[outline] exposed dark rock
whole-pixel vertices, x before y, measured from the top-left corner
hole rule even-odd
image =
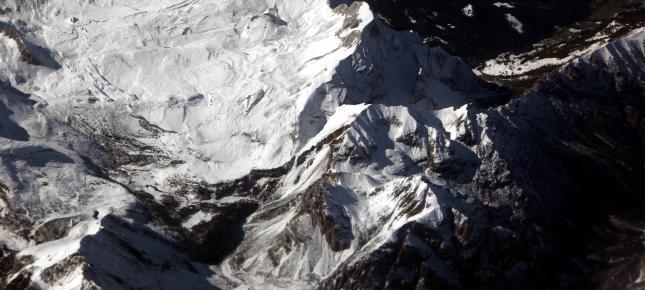
[[[600,41],[606,42],[618,39],[625,36],[635,29],[645,26],[645,6],[639,0],[609,0],[605,1],[594,1],[591,15],[566,27],[560,27],[553,35],[538,42],[528,49],[517,51],[520,59],[525,60],[553,58],[565,58],[577,51],[583,51],[595,42]],[[550,73],[558,69],[561,65],[548,65],[520,75],[507,76],[483,77],[509,87],[515,92],[515,98],[523,95],[526,89],[535,88],[539,80],[547,78]],[[510,61],[507,53],[500,56],[500,60]]]
[[[267,194],[271,193],[271,189],[275,188],[280,178],[288,172],[293,162],[291,161],[284,165],[273,169],[252,169],[248,175],[235,180],[223,182],[212,185],[208,185],[208,188],[212,190],[218,199],[228,196],[237,195],[259,199],[262,201],[272,198]]]
[[[641,212],[645,202],[645,181],[639,176],[645,176],[645,148],[639,117],[645,110],[642,67],[645,67],[643,49],[630,47],[631,53],[623,53],[631,43],[627,41],[607,46],[607,53],[613,54],[610,59],[597,52],[586,61],[576,62],[541,83],[534,93],[530,93],[503,110],[502,115],[510,117],[510,124],[505,125],[496,118],[490,122],[498,124],[493,143],[498,145],[501,160],[506,163],[508,174],[479,175],[481,186],[496,187],[509,181],[515,184],[522,197],[523,213],[541,232],[545,243],[550,244],[553,249],[549,255],[572,261],[579,265],[561,276],[560,284],[565,282],[588,286],[592,283],[589,271],[603,269],[603,273],[613,273],[614,277],[603,276],[592,282],[608,289],[621,289],[626,281],[635,281],[632,276],[642,268],[634,262],[641,256],[631,245],[643,238],[618,228],[609,221],[624,219],[639,225],[645,216],[633,212]],[[615,257],[599,259],[593,258],[597,252],[614,253]],[[517,200],[513,195],[499,195],[496,200],[505,202]],[[517,142],[525,145],[515,149],[496,142]],[[505,176],[503,183],[490,183],[494,176]],[[485,169],[505,168],[487,163],[481,166]],[[611,260],[625,262],[607,263]]]
[[[472,66],[477,66],[481,61],[495,57],[504,52],[512,51],[517,52],[528,48],[532,44],[549,37],[558,32],[559,28],[566,27],[584,19],[605,14],[612,15],[609,10],[618,6],[633,3],[633,6],[638,6],[637,1],[579,0],[564,2],[552,0],[502,1],[513,7],[495,6],[492,1],[426,1],[418,0],[401,2],[389,0],[367,0],[371,7],[388,25],[399,30],[413,30],[425,37],[429,37],[433,44],[438,45],[463,58]],[[506,18],[505,14],[513,14],[523,25],[523,33],[519,33],[510,26]],[[474,12],[472,17],[465,15],[462,9],[471,4]]]
[[[164,129],[160,127],[157,125],[151,123],[147,120],[144,118],[140,116],[130,115],[134,118],[139,120],[139,123],[142,128],[150,132],[154,138],[157,138],[163,134],[173,133],[177,133],[175,131]]]
[[[24,271],[20,273],[8,283],[7,283],[4,289],[2,290],[37,290],[37,288],[33,286],[32,287],[31,279],[32,273],[28,271]]]
[[[153,195],[142,191],[133,192],[142,203],[152,221],[166,229],[166,233],[185,251],[196,260],[207,263],[218,263],[234,250],[243,238],[244,234],[241,228],[247,217],[257,210],[259,204],[252,200],[244,199],[228,204],[198,203],[180,208],[174,197],[168,195],[160,202],[156,200]],[[190,228],[182,227],[182,221],[201,211],[203,211],[212,215],[211,217],[202,221]]]
[[[210,277],[213,273],[205,265],[191,262],[190,258],[170,240],[164,236],[139,223],[135,223],[114,215],[107,215],[101,219],[101,228],[96,234],[87,236],[81,240],[79,254],[82,258],[82,262],[73,255],[63,263],[55,266],[48,271],[56,276],[58,270],[82,267],[84,280],[82,284],[90,289],[153,289],[179,282],[188,289],[219,289],[207,282],[206,277]],[[138,210],[132,212],[130,217],[137,220],[144,218]],[[171,264],[172,271],[163,271]],[[60,274],[65,275],[63,270]]]
[[[316,182],[305,191],[298,206],[298,214],[308,214],[311,218],[313,225],[324,235],[327,242],[333,251],[341,251],[349,248],[353,239],[351,224],[349,217],[344,211],[342,206],[334,203],[332,194],[327,188],[332,186],[326,183],[325,178]]]
[[[78,252],[67,257],[61,261],[43,270],[40,275],[41,279],[48,284],[53,285],[57,282],[73,273],[76,269],[85,265],[85,261],[83,257]]]
[[[17,252],[10,249],[3,245],[0,245],[0,289],[5,290],[16,290],[33,289],[31,286],[31,272],[22,269],[30,263],[33,262],[30,256],[26,256],[21,258],[17,258]],[[18,272],[21,273],[9,281],[8,278]]]
[[[0,289],[4,289],[6,285],[7,281],[6,280],[13,271],[15,271],[16,260],[15,256],[16,252],[9,249],[4,246],[0,247]]]
[[[37,244],[59,239],[67,235],[68,231],[80,221],[80,216],[73,216],[71,217],[61,218],[48,221],[39,227],[34,233],[34,239]]]
[[[24,37],[13,25],[0,21],[0,32],[15,41],[20,55],[20,60],[28,64],[46,67],[53,69],[60,69],[61,67],[59,63],[52,57],[51,52],[44,48],[28,41]],[[21,21],[15,21],[19,23]]]
[[[247,217],[257,210],[258,204],[254,202],[246,201],[241,201],[235,203],[224,205],[215,209],[215,216],[209,220],[204,221],[190,229],[186,236],[180,241],[180,246],[186,250],[195,260],[210,263],[219,263],[226,257],[235,250],[238,245],[242,242],[244,235],[242,227]]]
[[[0,199],[4,204],[9,211],[12,211],[12,203],[9,197],[10,191],[10,189],[4,184],[0,182]]]
[[[41,65],[41,63],[27,48],[21,37],[17,31],[10,26],[6,24],[2,25],[2,33],[15,41],[18,47],[21,58],[23,62],[33,65]]]

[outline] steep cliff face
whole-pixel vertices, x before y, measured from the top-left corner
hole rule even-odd
[[[627,36],[566,61],[536,87],[513,99],[511,90],[482,80],[464,61],[430,44],[416,33],[392,30],[397,24],[380,14],[384,3],[312,0],[302,1],[95,1],[71,3],[57,0],[29,2],[0,0],[0,20],[6,31],[0,35],[0,166],[0,288],[87,289],[583,289],[595,286],[610,290],[643,287],[643,224],[645,121],[645,32],[641,29],[623,33]],[[465,17],[479,13],[479,2],[459,10]],[[518,3],[489,4],[496,9],[512,9]]]

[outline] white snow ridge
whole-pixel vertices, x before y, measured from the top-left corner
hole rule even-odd
[[[38,289],[331,289],[359,281],[347,277],[356,273],[374,286],[384,282],[363,266],[386,256],[392,263],[411,256],[441,284],[459,288],[464,285],[447,260],[472,226],[490,233],[497,207],[517,209],[509,196],[520,193],[510,181],[495,180],[487,200],[473,193],[487,176],[510,176],[499,151],[515,145],[492,142],[501,133],[489,121],[500,119],[500,88],[478,78],[464,62],[439,48],[427,47],[416,33],[391,30],[361,1],[331,7],[327,0],[155,0],[36,1],[6,0],[0,2],[0,215],[0,287],[30,285]],[[500,225],[494,223],[496,235],[516,238]],[[512,27],[522,34],[522,24],[508,13]],[[475,16],[471,4],[463,9],[465,16]],[[406,248],[423,254],[404,256]],[[424,230],[428,235],[409,235]]]

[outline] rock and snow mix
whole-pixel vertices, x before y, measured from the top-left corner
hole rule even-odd
[[[468,17],[474,17],[475,15],[474,9],[472,5],[473,4],[468,4],[461,10],[464,15]]]
[[[0,15],[0,25],[19,31],[19,39],[0,33],[0,150],[2,159],[0,177],[0,242],[17,267],[0,284],[28,282],[47,289],[121,288],[207,289],[215,287],[249,289],[302,289],[339,281],[343,269],[360,264],[397,242],[411,224],[426,228],[447,237],[457,230],[446,225],[458,217],[465,219],[454,227],[462,227],[476,205],[470,198],[456,210],[457,197],[467,194],[484,156],[495,156],[486,117],[498,111],[477,105],[499,96],[495,88],[477,78],[467,65],[438,48],[429,48],[413,33],[393,31],[375,19],[363,1],[331,8],[326,0],[277,1],[191,0],[136,1],[106,0],[72,2],[55,0],[44,2],[1,1],[11,12]],[[459,286],[461,282],[434,253],[426,262],[448,285]],[[407,240],[410,246],[433,253],[423,241]],[[25,52],[32,53],[36,64],[25,63]],[[462,10],[467,17],[475,15],[471,5]],[[520,34],[521,23],[511,21]]]
[[[554,41],[546,40],[534,45],[529,50],[519,53],[504,53],[493,59],[488,60],[477,70],[485,75],[504,78],[525,78],[530,77],[532,73],[541,74],[538,72],[557,68],[570,63],[576,59],[590,54],[605,46],[618,36],[625,37],[642,33],[643,29],[642,27],[630,29],[631,25],[623,23],[619,25],[615,20],[605,25],[600,22],[598,26],[590,29],[594,32],[590,38],[583,35],[589,35],[589,31],[584,31],[579,28],[569,28],[564,32],[560,32],[558,36],[560,40]],[[514,25],[515,21],[513,15],[507,14],[510,25]],[[517,22],[519,28],[518,32],[521,33],[521,23]]]
[[[7,190],[3,213],[16,219],[15,223],[3,222],[3,243],[33,261],[26,267],[33,282],[43,287],[79,288],[83,285],[113,285],[103,275],[115,275],[136,286],[128,272],[112,269],[118,258],[92,270],[77,270],[102,257],[100,253],[87,254],[97,241],[119,252],[124,245],[112,245],[96,237],[106,234],[115,240],[136,244],[124,248],[148,263],[166,264],[138,251],[135,240],[148,239],[115,229],[113,217],[140,229],[137,198],[147,190],[154,200],[172,199],[165,193],[176,188],[175,180],[212,184],[241,177],[253,169],[276,168],[314,148],[323,147],[304,162],[291,168],[261,210],[299,198],[333,171],[342,176],[340,191],[355,187],[356,193],[341,193],[355,202],[354,206],[337,196],[338,210],[352,220],[345,225],[363,239],[371,239],[377,218],[389,216],[391,225],[382,229],[380,240],[405,221],[398,219],[390,201],[391,189],[372,198],[367,194],[377,187],[391,188],[400,179],[391,176],[427,158],[424,140],[409,136],[419,125],[405,107],[391,107],[416,101],[432,110],[437,106],[441,114],[423,113],[443,128],[443,119],[455,123],[451,107],[464,106],[465,97],[440,82],[465,66],[442,52],[427,50],[415,35],[396,33],[373,21],[367,4],[342,5],[332,10],[326,1],[225,1],[124,1],[9,3],[13,12],[2,17],[3,26],[20,28],[24,40],[39,48],[37,59],[54,58],[59,68],[24,64],[15,40],[2,34],[2,82],[8,89],[1,95],[14,127],[3,127],[6,176],[1,179]],[[327,275],[358,248],[357,238],[345,245],[349,251],[333,251],[314,225],[295,206],[270,219],[250,220],[235,263],[226,261],[216,270],[215,281],[251,285],[270,276],[299,279],[294,285],[308,285]],[[332,162],[328,137],[339,132],[345,152],[356,146],[376,146],[398,138],[413,143],[388,150],[364,170],[349,163]],[[303,246],[301,254],[290,253],[277,267],[271,264],[266,249],[291,223],[297,223],[310,234],[320,236]],[[219,216],[208,206],[183,217],[179,225],[189,231]],[[186,192],[186,199],[175,200],[187,209],[195,205],[198,193]],[[52,232],[38,244],[31,242],[35,229]],[[61,277],[49,277],[55,267],[67,267]],[[373,125],[392,121],[392,128],[385,131]],[[151,222],[150,228],[162,232],[167,225]],[[456,80],[472,87],[474,77]],[[364,105],[371,100],[383,101],[385,105]],[[212,206],[227,204],[224,200],[214,200]],[[446,67],[437,65],[433,58],[446,62]],[[53,220],[63,220],[48,227],[42,226]],[[175,277],[188,275],[177,269]],[[243,266],[234,266],[242,258]]]

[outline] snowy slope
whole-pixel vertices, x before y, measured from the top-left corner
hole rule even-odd
[[[22,1],[0,0],[0,160],[0,288],[36,286],[45,289],[334,289],[435,287],[472,288],[474,282],[491,289],[525,285],[568,285],[529,274],[577,256],[553,257],[560,245],[527,212],[561,206],[559,197],[550,196],[568,181],[558,177],[560,166],[549,172],[544,162],[558,160],[538,136],[544,125],[554,138],[572,136],[557,126],[560,116],[545,108],[526,115],[515,115],[514,110],[558,95],[547,89],[506,105],[507,91],[478,78],[464,62],[439,48],[430,48],[413,32],[396,32],[374,17],[366,2],[331,7],[326,0],[282,0],[46,1]],[[613,84],[621,75],[625,84],[601,95],[622,94],[642,85],[643,33],[642,28],[615,46],[631,51],[617,56],[609,46],[593,55],[607,64],[598,78]],[[532,177],[538,182],[554,181],[548,186],[533,188]],[[490,260],[508,253],[507,263]],[[623,61],[630,64],[623,71],[613,71]],[[550,270],[541,275],[552,276],[569,274]],[[521,166],[530,163],[544,175]],[[592,62],[585,56],[578,64]]]
[[[292,132],[307,99],[320,84],[328,79],[337,63],[352,52],[351,31],[360,30],[371,18],[364,6],[346,15],[332,11],[324,1],[305,1],[301,3],[229,2],[172,1],[126,2],[103,1],[71,4],[50,1],[35,8],[23,7],[25,20],[36,27],[33,33],[59,56],[64,69],[34,78],[21,86],[28,93],[40,94],[56,111],[65,112],[72,103],[84,115],[95,110],[109,119],[123,120],[125,127],[133,115],[171,132],[153,141],[169,153],[191,164],[183,169],[211,181],[239,177],[254,167],[274,167],[283,164],[298,147],[297,133]],[[122,109],[100,111],[105,102]],[[118,126],[122,124],[91,124],[95,126]]]

